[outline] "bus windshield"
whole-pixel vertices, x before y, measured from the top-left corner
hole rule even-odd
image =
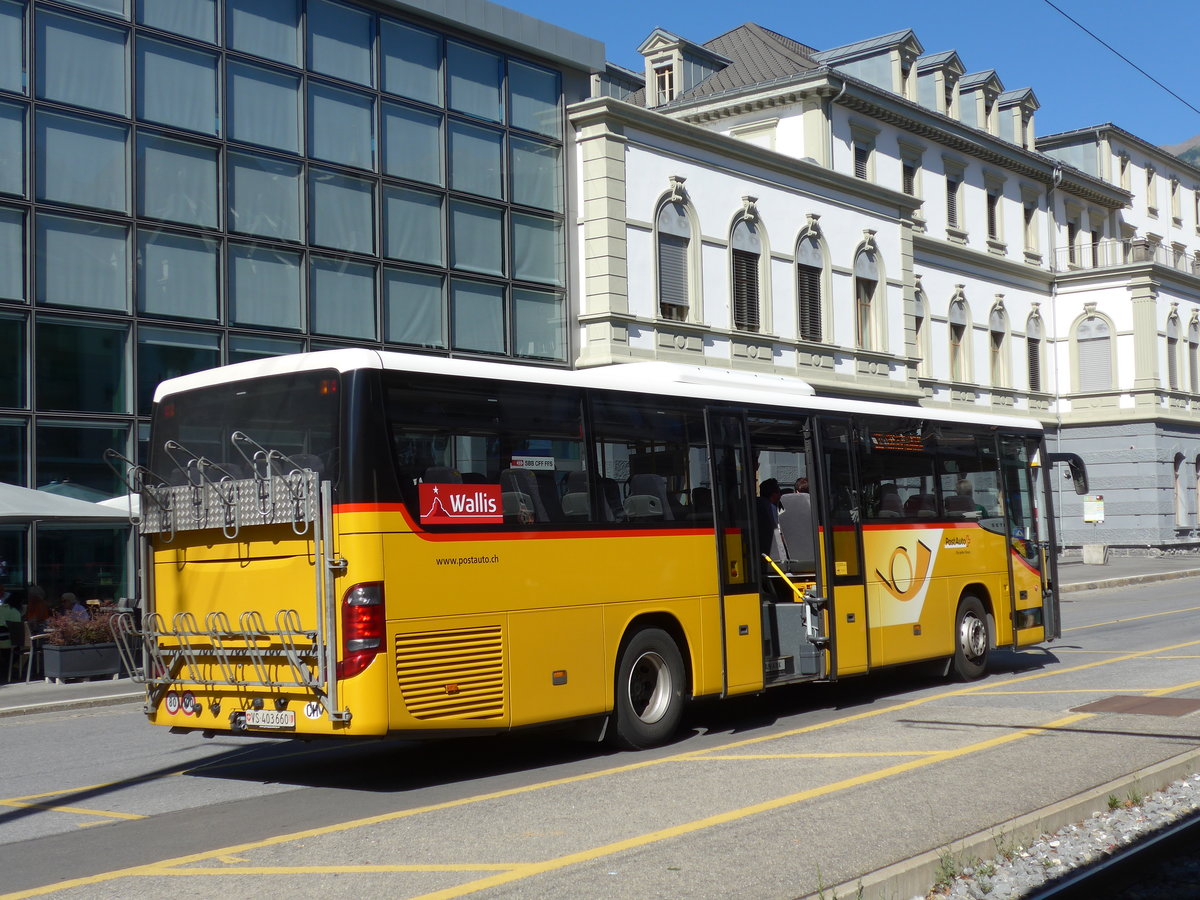
[[[230,437],[239,431],[265,450],[280,452],[299,466],[315,469],[324,478],[337,480],[337,462],[340,377],[336,371],[325,370],[286,374],[211,386],[169,396],[156,406],[148,465],[152,471],[170,483],[186,483],[188,462],[201,456],[236,479],[252,475],[247,456],[252,457],[255,449],[250,443],[235,446]],[[167,449],[172,440],[179,447]]]

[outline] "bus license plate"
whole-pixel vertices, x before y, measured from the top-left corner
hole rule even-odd
[[[295,729],[295,712],[291,710],[280,711],[276,710],[256,710],[252,709],[245,712],[245,726],[249,728],[274,729]]]

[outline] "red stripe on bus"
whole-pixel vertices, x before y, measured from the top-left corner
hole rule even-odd
[[[413,522],[406,506],[401,503],[351,503],[334,505],[333,510],[334,514],[357,513],[400,513],[415,535],[433,542],[496,540],[567,539],[614,537],[693,536],[712,533],[712,527],[638,529],[568,530],[517,532],[492,532],[470,531],[450,533],[435,533],[427,532]]]

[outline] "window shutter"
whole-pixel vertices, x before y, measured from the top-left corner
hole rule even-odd
[[[1077,330],[1079,391],[1083,392],[1104,391],[1110,390],[1112,385],[1112,371],[1109,329],[1106,323],[1097,318],[1083,321]]]
[[[686,312],[689,304],[688,287],[688,239],[674,235],[659,234],[659,296],[662,315],[667,318],[680,319],[686,318]]]
[[[1034,337],[1027,337],[1027,356],[1029,387],[1030,392],[1042,392],[1041,366],[1041,340]]]
[[[799,311],[800,336],[802,340],[817,342],[822,341],[821,290],[821,269],[805,265],[797,265],[797,292]]]
[[[902,169],[902,189],[904,193],[911,196],[915,196],[916,167],[909,163],[904,163]]]
[[[946,184],[947,190],[947,221],[949,226],[953,227],[957,227],[959,223],[958,202],[958,192],[959,182],[955,179],[947,178]]]
[[[865,180],[868,176],[869,148],[859,144],[855,144],[854,149],[854,157],[855,177]]]
[[[732,250],[733,284],[733,315],[735,328],[747,331],[757,331],[759,326],[758,279],[758,255],[740,250]]]

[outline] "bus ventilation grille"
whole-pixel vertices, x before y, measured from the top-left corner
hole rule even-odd
[[[397,678],[408,712],[417,720],[456,719],[499,719],[505,717],[505,679],[501,627],[495,626],[396,635]]]

